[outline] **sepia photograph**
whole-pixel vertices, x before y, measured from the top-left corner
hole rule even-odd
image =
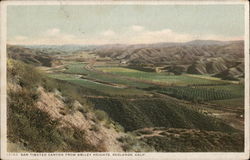
[[[100,159],[104,160],[113,159],[199,159],[203,157],[209,159],[249,159],[249,3],[245,1],[175,1],[32,1],[1,1],[1,159]]]

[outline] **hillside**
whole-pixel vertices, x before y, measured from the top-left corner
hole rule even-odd
[[[160,127],[162,128],[146,128],[134,131],[138,139],[143,141],[149,145],[154,146],[155,149],[160,152],[177,152],[175,151],[184,152],[191,152],[195,150],[199,152],[203,152],[210,151],[208,152],[229,151],[241,151],[243,147],[244,140],[242,138],[243,135],[236,133],[224,133],[220,132],[208,131],[193,129],[186,129],[166,128]],[[197,140],[202,138],[202,141]]]
[[[52,58],[44,53],[36,50],[23,47],[19,46],[17,46],[7,45],[7,54],[8,58],[10,58],[23,61],[23,62],[37,66],[48,66],[48,67],[52,65]]]
[[[131,66],[136,66],[149,67],[150,65],[154,67],[162,67],[164,71],[171,72],[178,74],[184,73],[197,74],[215,74],[219,77],[225,79],[238,79],[243,76],[243,71],[239,70],[239,72],[232,72],[228,73],[223,71],[230,70],[238,65],[243,65],[244,51],[244,42],[242,41],[223,42],[219,41],[200,41],[198,40],[185,43],[162,43],[158,44],[138,45],[109,45],[105,47],[98,48],[92,51],[92,53],[102,57],[109,57],[115,60],[119,60],[124,63],[126,63]]]
[[[179,103],[170,99],[165,98],[165,99],[161,98],[155,99],[139,99],[131,101],[126,99],[120,100],[110,98],[108,99],[99,99],[91,98],[91,102],[95,105],[95,108],[103,110],[108,113],[109,116],[123,126],[126,131],[131,131],[142,128],[151,127],[157,127],[178,128],[197,129],[211,131],[234,132],[235,130],[221,121],[202,114],[194,108],[189,108]]]
[[[139,62],[142,64],[152,62],[155,64],[165,62],[167,64],[168,61],[175,61],[184,63],[187,62],[191,62],[194,60],[198,60],[201,58],[210,58],[215,57],[213,58],[220,57],[225,58],[229,60],[235,58],[243,58],[244,54],[244,42],[242,41],[222,42],[218,41],[190,41],[192,42],[180,43],[166,43],[142,45],[109,45],[98,48],[93,51],[93,53],[104,57],[107,56],[116,59],[122,59],[126,60],[131,63],[135,62]]]
[[[42,83],[45,79],[42,75],[30,66],[14,60],[8,60],[8,138],[10,146],[9,149],[12,151],[18,150],[51,152],[52,151],[71,151],[75,152],[82,151],[106,151],[110,150],[115,151],[123,151],[120,143],[116,139],[124,134],[106,118],[104,112],[94,110],[86,103],[82,104],[75,100],[70,99],[58,90],[53,90],[49,91],[46,83]]]

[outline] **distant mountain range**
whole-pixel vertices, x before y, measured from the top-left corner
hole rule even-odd
[[[68,45],[23,45],[21,46],[27,48],[31,49],[35,49],[43,52],[52,53],[57,53],[55,52],[60,53],[58,52],[66,54],[76,52],[74,51],[85,50],[90,50],[97,47],[96,45],[78,45],[70,44]]]
[[[231,43],[233,41],[224,41],[206,40],[193,40],[195,41],[191,41],[182,43],[168,42],[148,44],[135,44],[131,45],[125,44],[112,44],[94,45],[78,45],[74,44],[58,45],[18,45],[27,48],[34,49],[38,49],[43,50],[41,49],[52,50],[56,50],[66,52],[73,52],[79,50],[90,50],[95,49],[108,48],[117,47],[121,48],[130,46],[130,47],[134,48],[150,46],[158,47],[180,45],[222,45]]]

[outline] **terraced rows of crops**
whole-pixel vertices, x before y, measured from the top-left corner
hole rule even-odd
[[[243,96],[244,92],[242,93],[239,91],[244,91],[241,85],[225,85],[227,86],[223,86],[203,87],[182,87],[178,86],[174,87],[158,88],[157,91],[160,93],[166,94],[177,98],[182,99],[193,101],[207,101],[214,100],[229,99],[241,97]]]
[[[221,90],[229,92],[239,96],[240,97],[244,97],[244,85],[238,85],[230,84],[232,85],[227,85],[211,86],[199,86],[196,88],[204,88],[217,90]]]

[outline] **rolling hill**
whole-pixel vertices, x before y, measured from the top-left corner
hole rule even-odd
[[[37,66],[48,66],[48,67],[52,65],[52,60],[51,56],[46,55],[46,53],[40,51],[34,50],[36,49],[31,49],[20,46],[7,45],[7,54],[8,58],[10,58],[23,61],[23,62]]]
[[[113,59],[122,61],[132,66],[148,66],[149,64],[154,67],[163,67],[164,71],[172,72],[177,74],[179,73],[202,74],[213,74],[220,78],[227,79],[237,79],[244,76],[243,71],[241,66],[244,65],[243,59],[244,57],[244,41],[229,41],[225,42],[219,41],[207,41],[197,40],[185,43],[163,43],[143,45],[109,45],[105,47],[97,48],[92,51],[92,54],[98,55],[102,57],[109,57]],[[230,71],[234,68],[241,68],[236,71]]]

